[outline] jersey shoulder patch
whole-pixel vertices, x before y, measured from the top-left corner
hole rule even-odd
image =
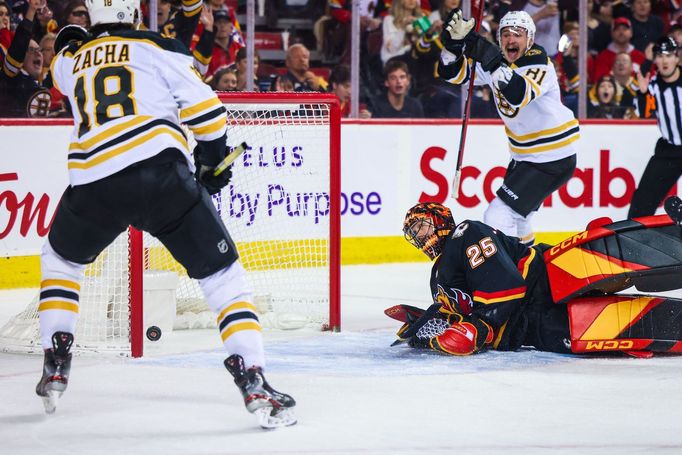
[[[468,222],[465,221],[457,225],[453,231],[452,235],[451,236],[452,238],[456,238],[461,237],[468,228],[469,226]]]
[[[111,33],[111,36],[116,36],[126,38],[143,40],[147,40],[152,42],[164,50],[191,56],[191,53],[187,47],[180,41],[174,38],[165,37],[156,32],[136,30],[119,30]]]
[[[548,57],[546,51],[540,46],[535,44],[521,57],[513,64],[517,67],[529,66],[534,65],[548,65]]]

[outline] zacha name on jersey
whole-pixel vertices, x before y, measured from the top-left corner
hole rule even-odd
[[[130,55],[129,44],[123,43],[116,43],[112,44],[106,44],[85,50],[83,53],[76,54],[74,58],[74,65],[72,71],[73,74],[91,67],[101,65],[127,63],[130,61]]]

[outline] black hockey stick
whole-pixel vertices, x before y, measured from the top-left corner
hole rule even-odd
[[[462,164],[471,105],[476,69],[476,61],[472,59],[471,69],[467,94],[467,98],[465,104],[465,109],[463,114],[461,130],[455,174],[453,181],[453,189],[452,198],[456,199],[459,194]],[[475,31],[476,33],[480,29],[484,8],[484,0],[473,0],[471,5],[472,11],[475,3],[477,5]]]

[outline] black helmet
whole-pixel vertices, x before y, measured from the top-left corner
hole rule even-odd
[[[666,54],[675,53],[679,47],[673,38],[668,36],[665,36],[658,39],[653,47],[653,51],[654,55],[659,54]]]

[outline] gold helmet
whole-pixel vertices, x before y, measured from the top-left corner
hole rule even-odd
[[[450,209],[438,203],[432,202],[419,203],[412,207],[407,213],[404,221],[403,230],[406,240],[411,244],[422,251],[432,260],[441,254],[444,240],[454,228],[455,224]]]

